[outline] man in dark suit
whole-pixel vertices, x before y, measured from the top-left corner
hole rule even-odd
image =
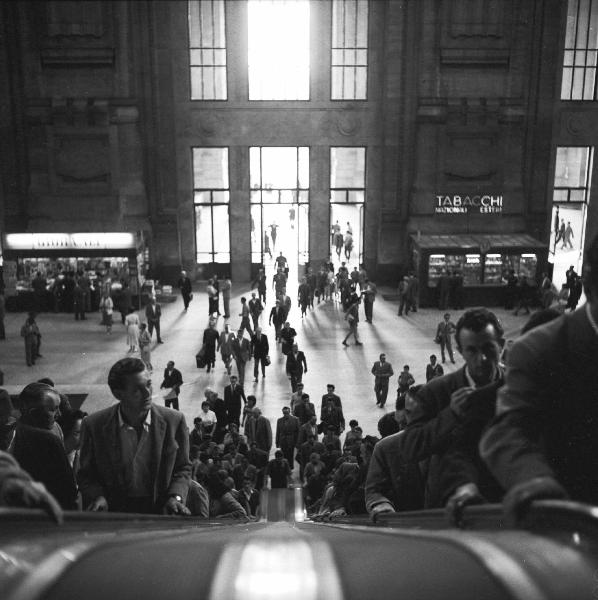
[[[161,305],[157,303],[155,298],[151,298],[150,302],[145,308],[145,314],[148,326],[148,331],[151,338],[152,334],[155,327],[157,338],[157,343],[159,344],[163,343],[160,333]]]
[[[251,359],[251,346],[249,341],[244,336],[244,329],[238,329],[237,336],[232,339],[231,348],[232,354],[236,364],[239,377],[239,383],[243,388],[244,384],[245,371],[246,363]]]
[[[309,433],[304,441],[298,446],[297,460],[300,466],[300,480],[304,481],[304,471],[305,467],[309,461],[312,453],[316,453],[321,456],[325,451],[324,445],[317,441],[316,435]]]
[[[290,380],[293,394],[296,391],[298,383],[302,381],[303,372],[307,372],[307,366],[305,356],[303,352],[298,350],[298,344],[293,344],[291,352],[287,355],[286,368],[286,373]]]
[[[505,512],[515,522],[535,499],[568,497],[575,501],[598,505],[598,405],[596,401],[598,386],[598,370],[595,365],[598,351],[598,236],[588,248],[585,259],[587,304],[574,312],[537,327],[516,341],[509,351],[505,385],[498,394],[496,418],[480,444],[481,454],[492,473],[507,492],[504,501]]]
[[[328,398],[326,405],[322,408],[321,415],[321,427],[322,431],[326,431],[332,426],[337,436],[345,430],[345,421],[342,409],[336,406],[332,398]]]
[[[269,345],[267,337],[262,332],[261,327],[258,327],[251,339],[251,352],[254,358],[254,382],[258,381],[259,364],[261,364],[262,377],[265,378],[265,374],[266,358],[269,352]]]
[[[20,466],[35,480],[42,483],[64,510],[76,510],[77,489],[73,472],[69,463],[61,440],[46,427],[41,428],[32,424],[28,425],[17,421],[10,397],[4,390],[0,390],[0,450],[6,451],[14,457]],[[45,411],[41,408],[49,396],[59,396],[48,384],[36,383],[27,386],[30,395],[38,398],[36,413],[42,415]],[[33,402],[29,402],[28,408],[34,407]]]
[[[117,361],[109,371],[108,384],[113,395],[119,402],[115,405],[92,414],[83,420],[81,435],[80,469],[78,479],[85,506],[92,511],[110,511],[146,513],[191,514],[185,505],[191,472],[189,457],[189,434],[183,413],[152,404],[151,379],[142,360],[129,357]]]
[[[285,406],[282,410],[284,416],[277,420],[276,435],[276,447],[281,449],[285,458],[288,462],[292,470],[294,450],[297,444],[300,425],[298,419],[290,414],[290,408]]]
[[[307,423],[311,420],[311,418],[316,416],[315,408],[314,404],[310,402],[310,398],[308,394],[302,394],[300,400],[295,404],[293,412],[294,416],[298,418],[301,426]]]
[[[276,304],[271,310],[269,317],[269,325],[274,324],[275,330],[275,338],[277,342],[280,341],[280,337],[281,329],[286,319],[285,311],[281,304],[279,300],[276,300]]]
[[[259,408],[256,407],[253,409],[254,417],[250,422],[250,431],[248,431],[246,435],[251,442],[255,442],[258,448],[268,453],[270,452],[272,444],[272,430],[269,420],[264,416],[262,414]]]
[[[411,422],[399,436],[390,436],[401,446],[397,451],[405,461],[415,463],[429,459],[429,463],[425,494],[425,508],[436,508],[442,505],[440,494],[440,462],[443,454],[462,420],[476,414],[480,406],[478,400],[485,386],[492,386],[495,391],[504,377],[498,365],[503,339],[503,329],[495,315],[483,307],[466,311],[459,320],[456,327],[456,338],[457,348],[465,360],[465,366],[457,371],[431,380],[418,391],[418,403],[410,417]]]
[[[452,343],[452,336],[455,332],[455,326],[450,319],[450,314],[446,313],[444,316],[444,320],[439,323],[437,327],[436,340],[440,345],[441,351],[442,362],[445,363],[445,348],[447,350],[451,363],[455,363],[453,354]]]
[[[190,302],[192,298],[192,286],[190,278],[187,275],[186,271],[181,271],[181,276],[177,284],[177,285],[181,291],[184,303],[184,309],[186,313]]]
[[[178,369],[176,369],[174,361],[169,361],[165,370],[164,371],[164,376],[163,381],[160,386],[160,389],[170,388],[171,390],[165,398],[165,406],[168,407],[172,406],[175,410],[179,410],[179,404],[178,399],[180,392],[180,388],[183,383],[182,375]]]
[[[235,423],[239,428],[240,424],[240,416],[242,407],[241,403],[242,401],[244,406],[246,403],[246,399],[243,387],[239,384],[235,375],[230,377],[230,384],[224,388],[224,401],[227,414],[227,418],[228,424]]]

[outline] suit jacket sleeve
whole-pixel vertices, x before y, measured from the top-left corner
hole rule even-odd
[[[94,435],[87,419],[83,419],[82,423],[81,432],[80,466],[77,475],[78,483],[83,497],[84,507],[87,503],[91,502],[100,496],[106,497],[107,493],[100,480],[97,466],[93,436]]]
[[[280,442],[281,430],[281,419],[278,419],[277,422],[275,438],[275,444],[277,448],[280,447],[279,442]]]
[[[535,477],[546,476],[555,476],[541,448],[541,432],[545,419],[545,415],[552,389],[557,387],[556,378],[560,369],[559,350],[560,340],[552,338],[545,330],[540,329],[531,332],[515,343],[509,352],[505,386],[498,391],[496,417],[481,441],[480,450],[483,459],[498,482],[507,490],[516,485]]]
[[[365,497],[366,507],[369,513],[378,504],[386,502],[393,504],[388,496],[393,487],[390,477],[390,468],[385,459],[385,456],[379,443],[375,447],[369,464],[365,487]]]
[[[180,495],[183,499],[184,504],[187,497],[191,475],[191,463],[189,459],[189,433],[184,416],[180,413],[180,417],[175,434],[175,438],[178,445],[177,453],[169,487],[166,495]]]
[[[264,342],[264,349],[266,356],[269,352],[269,344],[268,339],[264,334],[263,338]]]
[[[270,449],[272,445],[272,431],[270,423],[268,419],[266,419],[266,423],[267,443],[267,447]]]

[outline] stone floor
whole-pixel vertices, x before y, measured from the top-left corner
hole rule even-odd
[[[297,340],[307,359],[308,371],[304,377],[305,389],[319,410],[321,397],[326,391],[326,383],[333,382],[342,400],[346,420],[357,418],[365,433],[377,434],[377,422],[384,411],[375,405],[371,367],[381,352],[385,352],[395,371],[386,410],[393,410],[397,376],[404,364],[409,364],[417,383],[425,382],[425,368],[430,354],[440,352],[433,340],[436,326],[443,316],[437,309],[423,309],[406,317],[397,317],[397,303],[382,296],[392,298],[392,290],[382,288],[375,303],[373,324],[366,323],[362,313],[358,331],[364,346],[341,346],[347,327],[339,304],[332,302],[318,304],[302,321],[298,308],[293,305],[289,320],[298,333]],[[98,313],[90,314],[86,321],[75,321],[73,315],[45,313],[39,315],[37,321],[43,336],[41,352],[43,356],[33,367],[26,367],[23,340],[18,336],[25,314],[8,313],[6,319],[7,341],[0,341],[0,368],[4,373],[4,388],[17,395],[25,384],[45,376],[51,377],[59,388],[68,393],[89,394],[81,407],[89,413],[114,403],[106,382],[108,370],[115,361],[127,355],[126,334],[116,312],[112,335],[106,335]],[[183,311],[182,300],[163,304],[162,333],[165,343],[154,347],[152,352],[155,402],[162,403],[159,386],[166,361],[173,360],[181,371],[185,383],[181,391],[180,406],[190,424],[199,412],[204,390],[210,386],[221,394],[228,381],[224,366],[218,355],[215,371],[209,374],[196,368],[194,357],[201,344],[202,333],[207,324],[207,296],[204,292],[205,286],[198,287],[188,312]],[[265,415],[271,419],[274,428],[282,408],[290,399],[290,384],[285,374],[283,356],[279,348],[273,348],[274,329],[266,324],[271,305],[271,294],[261,321],[270,342],[272,364],[267,370],[266,379],[254,385],[252,364],[247,364],[245,394],[255,394]],[[527,317],[516,317],[502,309],[496,309],[509,338],[515,337]],[[237,329],[241,294],[249,295],[248,285],[234,284],[231,305],[231,324]],[[461,367],[463,360],[456,354],[456,365],[445,364],[446,371]],[[223,322],[221,317],[217,327],[222,330]]]

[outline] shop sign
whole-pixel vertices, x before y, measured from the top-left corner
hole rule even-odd
[[[88,233],[11,233],[5,235],[5,250],[106,250],[135,248],[135,234],[126,232],[90,232]]]
[[[503,195],[435,195],[435,214],[493,214],[502,213],[503,201]]]

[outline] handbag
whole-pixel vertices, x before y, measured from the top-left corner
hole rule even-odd
[[[192,291],[189,295],[189,299],[190,301],[193,300],[193,295]]]
[[[206,366],[207,362],[205,358],[205,346],[202,346],[198,353],[196,355],[196,362],[197,368],[203,368]]]
[[[264,360],[264,362],[266,366],[270,366],[271,364],[271,360],[269,356],[266,356]]]

